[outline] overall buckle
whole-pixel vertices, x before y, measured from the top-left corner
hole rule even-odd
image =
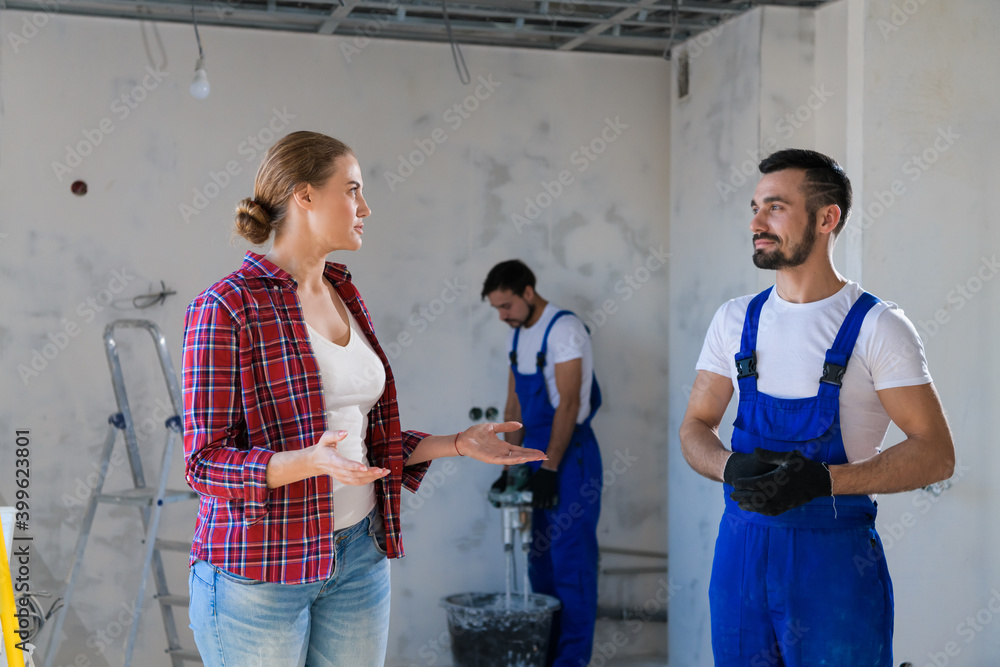
[[[758,377],[758,374],[756,370],[757,364],[756,355],[755,351],[751,351],[750,356],[741,359],[737,358],[735,361],[738,373],[737,378],[738,380],[750,377]]]
[[[824,365],[823,375],[820,379],[820,382],[829,384],[840,387],[846,370],[846,366],[825,362]]]

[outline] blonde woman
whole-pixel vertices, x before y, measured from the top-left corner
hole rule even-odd
[[[436,436],[400,428],[394,379],[364,304],[345,266],[325,261],[330,252],[361,249],[365,219],[372,213],[364,197],[361,169],[353,152],[340,141],[314,132],[295,132],[278,141],[267,153],[257,173],[253,199],[244,199],[237,208],[236,231],[255,245],[274,240],[266,256],[248,252],[241,268],[196,297],[186,312],[183,358],[186,478],[201,498],[191,554],[189,619],[205,666],[374,667],[384,664],[389,615],[389,558],[402,557],[399,514],[401,486],[415,492],[432,459],[459,455],[498,465],[546,459],[542,452],[506,444],[496,434],[521,428],[518,422],[479,424],[457,434]]]

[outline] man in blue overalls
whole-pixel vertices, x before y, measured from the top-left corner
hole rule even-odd
[[[927,367],[920,338],[897,306],[879,300],[839,274],[831,263],[834,242],[849,216],[852,195],[849,179],[837,162],[817,152],[791,149],[774,153],[759,164],[762,175],[751,203],[755,266],[777,271],[775,285],[761,293],[729,301],[716,312],[697,365],[698,374],[680,430],[683,455],[696,472],[725,484],[725,511],[719,528],[709,593],[716,666],[892,667],[893,589],[875,526],[874,494],[909,491],[950,477],[954,468],[954,449],[950,431]],[[730,453],[720,440],[718,428],[735,389],[739,400]],[[907,437],[901,443],[881,450],[890,419]]]
[[[534,592],[558,597],[563,607],[555,616],[547,664],[562,667],[586,667],[591,655],[596,614],[598,552],[596,530],[599,515],[603,470],[598,446],[590,422],[600,403],[600,393],[594,373],[589,333],[581,320],[571,312],[552,306],[535,291],[535,276],[529,268],[517,259],[497,264],[487,276],[481,293],[498,311],[501,320],[513,328],[510,344],[510,370],[505,419],[523,422],[524,430],[506,434],[507,441],[546,451],[548,461],[529,463],[533,471],[527,487],[532,491],[534,508],[529,573]],[[502,492],[506,485],[506,470],[492,487]]]

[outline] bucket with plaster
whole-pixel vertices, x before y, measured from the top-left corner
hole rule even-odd
[[[504,592],[490,593],[469,592],[450,595],[440,601],[446,610],[454,667],[545,667],[553,615],[561,606],[559,600],[550,596],[530,592],[527,561],[531,538],[532,494],[526,487],[530,474],[526,465],[510,467],[506,488],[501,491],[492,488],[487,498],[491,504],[501,510],[506,571]],[[520,536],[522,559],[522,584],[518,591],[514,547],[515,539]]]
[[[446,609],[454,667],[545,667],[553,613],[562,606],[556,598],[540,594],[508,595],[504,592],[492,593],[469,592],[446,596],[440,603]]]

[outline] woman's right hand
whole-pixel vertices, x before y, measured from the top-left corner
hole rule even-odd
[[[316,443],[307,449],[311,467],[315,470],[315,474],[327,474],[343,484],[359,486],[365,485],[389,474],[389,469],[367,466],[359,462],[348,459],[339,453],[337,444],[346,437],[347,431],[326,431]]]

